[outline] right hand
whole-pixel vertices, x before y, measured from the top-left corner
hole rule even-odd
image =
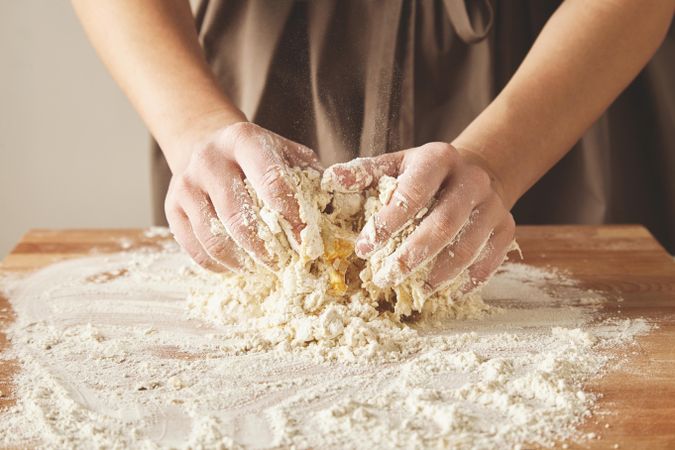
[[[192,150],[183,169],[173,173],[165,201],[165,213],[175,239],[192,258],[196,262],[206,269],[217,272],[242,271],[245,253],[268,267],[274,267],[274,257],[268,253],[257,231],[261,224],[255,212],[254,203],[245,185],[246,178],[263,203],[280,214],[290,225],[292,238],[300,243],[300,232],[305,226],[300,217],[299,208],[295,195],[295,189],[284,175],[290,166],[321,168],[314,152],[305,146],[291,141],[249,122],[238,122],[217,129],[191,144]]]
[[[379,270],[373,274],[373,282],[380,287],[391,287],[399,284],[422,266],[429,265],[430,270],[425,284],[430,294],[446,286],[466,269],[471,280],[460,290],[467,292],[484,283],[497,269],[511,249],[515,231],[515,222],[500,194],[501,182],[492,177],[484,165],[470,153],[458,151],[450,143],[432,142],[422,146],[369,158],[360,158],[345,164],[337,164],[328,168],[324,174],[334,181],[334,187],[343,192],[357,192],[376,185],[381,176],[388,175],[397,178],[397,183],[390,200],[367,222],[356,241],[355,250],[357,256],[365,259],[386,245],[390,239],[415,220],[419,213],[429,207],[429,211],[414,229],[383,262]]]

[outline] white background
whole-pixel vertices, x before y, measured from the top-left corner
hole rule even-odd
[[[67,0],[12,0],[0,2],[0,259],[8,253],[23,233],[34,227],[125,227],[148,226],[151,221],[149,163],[149,136],[138,116],[107,73],[88,42]]]

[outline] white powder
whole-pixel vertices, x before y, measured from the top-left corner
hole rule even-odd
[[[170,237],[171,233],[169,229],[165,227],[154,226],[146,229],[143,234],[147,238],[159,238],[157,237],[163,238]]]
[[[255,317],[258,305],[241,302],[229,312],[207,299],[222,282],[222,277],[204,273],[174,246],[166,243],[163,251],[146,250],[71,260],[52,265],[22,280],[2,283],[18,318],[9,331],[11,349],[2,356],[21,362],[15,382],[16,405],[0,415],[0,446],[34,446],[37,441],[47,448],[117,447],[246,448],[290,447],[303,448],[474,448],[517,447],[528,443],[548,446],[558,439],[579,438],[573,429],[591,414],[596,395],[583,390],[584,383],[610,369],[610,350],[630,345],[635,336],[649,331],[644,320],[622,320],[600,316],[601,294],[580,289],[562,274],[518,264],[506,264],[483,290],[483,297],[495,312],[474,320],[444,320],[392,327],[394,347],[383,353],[389,358],[362,359],[351,351],[349,342],[333,347],[333,363],[319,358],[321,345],[268,346],[264,341],[274,327],[260,328],[260,345],[253,339],[256,321],[239,323],[227,314]],[[368,333],[354,325],[341,323],[347,305],[333,304],[322,310],[319,321],[325,337],[341,335],[348,341],[368,340]],[[185,318],[185,298],[211,305],[221,317],[219,322]],[[302,341],[317,331],[290,320],[285,326],[294,326],[293,339]],[[306,295],[304,310],[319,309],[318,300]],[[397,332],[409,339],[397,340]]]
[[[333,360],[396,359],[415,351],[418,346],[414,333],[400,322],[403,318],[419,312],[424,317],[476,318],[488,313],[488,308],[477,294],[462,296],[456,287],[466,282],[466,271],[436,293],[430,293],[425,285],[428,263],[404,278],[394,267],[385,268],[393,285],[389,286],[377,277],[385,260],[414,228],[423,216],[423,211],[364,262],[354,254],[354,242],[363,225],[390,199],[396,186],[395,178],[383,176],[376,185],[362,192],[334,193],[331,178],[311,169],[291,169],[283,174],[287,182],[295,187],[300,216],[305,225],[301,233],[301,244],[295,243],[286,223],[278,214],[274,214],[249,190],[255,204],[253,213],[262,225],[258,231],[269,253],[275,257],[278,269],[274,271],[260,265],[254,266],[252,272],[242,275],[202,276],[202,288],[193,292],[189,299],[191,317],[209,319],[217,324],[236,325],[221,342],[222,347],[234,352],[309,349],[316,358]]]

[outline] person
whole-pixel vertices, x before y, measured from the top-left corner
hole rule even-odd
[[[269,257],[248,212],[252,200],[244,185],[247,179],[259,197],[287,219],[297,240],[303,227],[291,187],[282,175],[288,166],[326,166],[351,160],[372,175],[387,174],[398,178],[394,199],[375,216],[375,235],[362,233],[356,243],[357,256],[369,256],[434,197],[436,205],[393,255],[406,273],[432,260],[428,283],[437,287],[466,267],[475,283],[480,283],[499,266],[514,237],[515,225],[510,209],[521,199],[516,211],[527,221],[567,221],[597,223],[641,216],[672,246],[675,222],[673,61],[663,56],[654,59],[647,75],[631,86],[614,110],[602,114],[640,72],[667,36],[671,58],[674,0],[639,2],[628,0],[504,2],[449,0],[391,0],[385,1],[203,0],[192,10],[188,0],[73,0],[74,7],[94,47],[148,126],[171,169],[164,211],[175,238],[197,263],[215,272],[238,271],[241,251],[255,255],[264,263]],[[368,187],[338,164],[329,168],[346,187],[357,189]],[[218,216],[228,234],[213,237],[208,218]],[[543,177],[532,194],[524,195]]]

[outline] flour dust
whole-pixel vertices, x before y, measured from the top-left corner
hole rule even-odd
[[[561,273],[507,262],[483,290],[480,312],[468,318],[405,323],[391,329],[407,337],[375,358],[351,351],[347,341],[326,349],[309,341],[299,345],[261,345],[271,328],[264,328],[256,345],[255,323],[205,319],[203,314],[195,314],[194,304],[208,305],[218,281],[196,267],[169,239],[160,250],[151,248],[71,260],[51,265],[21,280],[4,280],[3,285],[18,318],[8,331],[12,347],[1,356],[21,363],[14,382],[16,405],[0,413],[0,446],[40,445],[46,448],[471,448],[517,448],[531,443],[549,447],[557,441],[589,438],[574,430],[592,414],[597,395],[584,390],[585,383],[613,367],[613,356],[631,346],[635,337],[650,330],[646,321],[602,317],[598,311],[606,299],[599,293],[586,291]]]

